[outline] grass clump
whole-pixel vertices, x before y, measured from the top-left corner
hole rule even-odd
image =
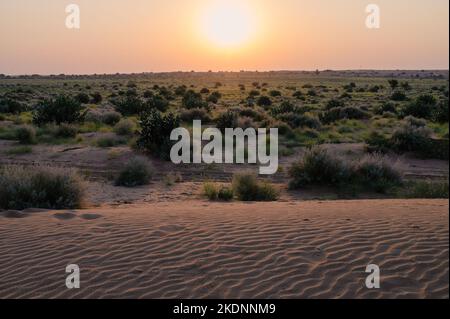
[[[150,161],[144,157],[140,156],[134,158],[127,162],[116,179],[115,181],[115,185],[118,186],[132,187],[145,185],[149,184],[154,174],[154,169]]]
[[[347,163],[340,157],[322,148],[313,148],[304,155],[303,159],[291,166],[289,173],[291,180],[289,185],[291,189],[296,189],[311,186],[330,186],[335,187],[339,190],[348,188],[350,185],[357,190],[370,190],[380,193],[384,193],[388,189],[402,184],[402,175],[398,169],[379,154],[368,155],[357,161]]]
[[[29,125],[22,125],[17,128],[15,134],[16,132],[16,137],[18,141],[22,144],[35,144],[37,141],[36,136],[36,132],[35,128]]]
[[[65,170],[57,168],[43,167],[6,166],[0,169],[0,208],[5,209],[24,209],[29,208],[66,209],[81,208],[85,195],[84,186],[78,175],[73,170]]]
[[[238,199],[242,201],[275,201],[278,199],[279,195],[278,191],[271,185],[267,183],[263,183],[258,181],[256,175],[249,173],[240,173],[233,176],[232,188]]]
[[[121,119],[114,127],[114,129],[113,129],[116,134],[122,136],[128,136],[133,135],[133,134],[135,130],[135,124],[132,120],[128,119]]]
[[[444,199],[449,198],[449,185],[448,181],[444,182],[426,181],[414,181],[409,183],[408,183],[404,189],[400,191],[400,196],[408,198],[434,199],[438,199],[440,198]]]
[[[219,186],[213,183],[205,183],[203,187],[203,192],[204,194],[209,200],[214,201],[232,201],[234,197],[234,193],[232,188],[223,185]]]

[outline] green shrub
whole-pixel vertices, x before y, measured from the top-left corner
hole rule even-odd
[[[350,106],[348,107],[336,107],[326,111],[319,114],[320,121],[325,124],[329,124],[343,119],[365,119],[369,118],[369,114],[365,111],[364,111],[359,108]]]
[[[206,108],[207,104],[203,99],[201,94],[196,92],[192,90],[187,90],[182,99],[182,104],[186,109],[201,108]]]
[[[75,138],[78,132],[78,128],[73,125],[63,123],[57,127],[56,130],[55,135],[56,137],[69,138]]]
[[[428,181],[415,181],[407,184],[404,190],[399,191],[401,197],[412,198],[431,199],[438,198],[449,199],[449,185],[448,181],[444,182]]]
[[[440,123],[444,123],[449,122],[449,103],[448,99],[444,99],[439,102],[435,108],[432,113],[432,120],[435,122]]]
[[[375,108],[374,113],[378,115],[381,115],[387,112],[394,113],[392,114],[397,114],[397,110],[395,104],[390,102],[386,102]]]
[[[36,132],[35,128],[29,125],[22,125],[17,128],[15,132],[17,138],[21,144],[35,144],[37,141],[36,136]]]
[[[211,119],[207,112],[203,109],[193,108],[195,109],[186,110],[182,110],[180,115],[180,119],[184,122],[187,122],[192,123],[193,120],[200,120],[203,122],[209,122],[212,120]]]
[[[30,208],[63,209],[71,209],[82,207],[84,196],[84,186],[81,180],[74,171],[47,167],[31,167],[7,166],[0,169],[0,208],[5,209],[23,209]]]
[[[117,136],[116,135],[112,133],[108,133],[97,138],[96,143],[97,146],[102,148],[106,148],[113,147],[119,145],[126,144],[126,140]]]
[[[282,95],[280,91],[276,90],[271,90],[269,93],[270,96],[273,97],[280,97]]]
[[[394,91],[391,96],[391,100],[396,101],[405,101],[407,99],[405,93],[404,93],[400,91]]]
[[[316,147],[311,149],[306,152],[301,160],[291,166],[289,173],[291,180],[289,187],[295,189],[305,187],[311,185],[334,186],[348,182],[350,178],[350,169],[348,165],[346,165],[342,159],[332,154],[325,149]]]
[[[26,105],[15,100],[10,98],[6,98],[2,97],[4,98],[0,98],[0,113],[6,113],[19,114],[22,112],[27,111],[28,107]]]
[[[128,96],[117,99],[111,101],[115,106],[116,111],[120,113],[125,116],[127,116],[139,114],[144,110],[144,104],[141,99],[136,96],[126,95]]]
[[[104,113],[103,113],[101,117],[101,121],[106,124],[111,126],[116,124],[120,121],[122,117],[120,113],[113,111],[109,111]]]
[[[272,102],[270,98],[266,96],[260,96],[257,100],[257,102],[256,102],[258,106],[263,106],[261,107],[268,106],[272,105]]]
[[[385,158],[377,154],[372,155],[367,155],[352,165],[353,183],[362,185],[364,188],[373,190],[379,193],[385,193],[387,189],[401,184],[403,179],[402,175],[398,168]]]
[[[169,103],[163,96],[159,95],[154,95],[148,99],[145,106],[146,108],[155,109],[159,110],[159,111],[163,112],[167,111],[168,107],[169,107]]]
[[[76,95],[75,98],[79,103],[85,104],[89,103],[90,100],[89,95],[88,95],[85,93],[80,93]]]
[[[319,119],[310,115],[306,114],[285,113],[277,117],[277,118],[286,123],[288,123],[291,128],[303,128],[305,127],[313,129],[317,129],[321,127],[321,123]]]
[[[413,102],[409,103],[403,108],[402,112],[404,116],[410,115],[418,118],[431,119],[432,115],[436,108],[436,99],[432,95],[426,94],[425,95],[421,95],[414,100]]]
[[[138,156],[134,158],[127,162],[123,169],[120,172],[119,176],[116,178],[115,185],[118,186],[132,187],[145,185],[149,184],[154,174],[154,169],[151,163],[147,158]]]
[[[205,183],[203,186],[203,193],[209,200],[214,201],[218,199],[218,190],[216,185],[212,183]]]
[[[214,91],[216,92],[212,92],[207,98],[207,102],[211,102],[212,103],[217,104],[219,100],[222,96],[220,92]]]
[[[216,120],[216,127],[222,131],[222,133],[225,132],[226,127],[227,128],[234,128],[238,127],[238,114],[234,112],[229,110],[219,115],[219,116]]]
[[[133,135],[135,128],[135,124],[132,120],[128,119],[121,119],[114,127],[114,131],[117,135],[122,136]]]
[[[91,103],[95,104],[99,104],[101,103],[103,99],[101,94],[98,92],[96,92],[91,94],[92,100],[91,98]]]
[[[138,146],[154,155],[166,160],[170,159],[170,151],[174,143],[174,142],[170,140],[170,135],[173,129],[178,128],[180,124],[180,120],[178,116],[175,116],[171,113],[164,115],[153,109],[142,113],[140,117],[140,125],[141,127],[140,136],[137,142]]]
[[[219,189],[217,196],[218,200],[225,201],[232,201],[234,197],[233,189],[229,187],[223,186]]]
[[[62,123],[70,123],[81,122],[84,120],[85,114],[84,109],[80,103],[74,99],[68,96],[60,95],[56,99],[50,100],[46,100],[41,102],[37,105],[33,114],[33,121],[35,124],[40,126],[44,124],[51,123],[61,124]]]
[[[242,201],[273,201],[277,200],[279,195],[275,188],[268,183],[264,183],[258,182],[256,175],[249,173],[238,173],[233,176],[232,188],[238,199]]]

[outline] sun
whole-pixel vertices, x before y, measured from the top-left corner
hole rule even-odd
[[[204,34],[209,41],[220,47],[238,47],[244,45],[251,39],[255,32],[255,18],[250,9],[241,2],[227,0],[229,1],[216,1],[204,10],[202,18],[202,25],[201,27]]]

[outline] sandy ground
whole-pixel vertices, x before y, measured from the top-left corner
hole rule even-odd
[[[449,298],[449,200],[386,200],[256,203],[213,203],[198,201],[147,204],[138,207],[102,208],[79,211],[51,211],[29,210],[25,212],[2,212],[0,218],[0,298],[269,298]],[[368,264],[378,264],[381,271],[381,289],[372,290],[365,288],[365,269]],[[68,264],[78,264],[81,271],[81,289],[70,290],[65,287],[65,269]]]

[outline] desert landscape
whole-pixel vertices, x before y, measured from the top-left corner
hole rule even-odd
[[[448,147],[448,72],[326,72],[217,73],[188,73],[103,76],[7,77],[0,80],[2,119],[0,125],[2,205],[0,229],[1,274],[0,296],[6,298],[448,298]],[[279,168],[277,174],[257,177],[257,164],[174,164],[148,148],[138,146],[146,116],[159,106],[162,114],[176,114],[188,129],[192,119],[201,119],[206,125],[219,127],[226,116],[231,118],[231,126],[245,127],[277,126],[280,130]],[[69,123],[40,124],[36,119],[40,105],[50,107],[59,99],[69,99],[81,117]],[[82,271],[82,288],[72,292],[64,286],[64,264],[77,263]],[[365,267],[373,262],[382,268],[382,289],[370,290],[365,287]],[[27,187],[37,189],[58,194],[47,199],[27,193]],[[428,115],[414,114],[416,102],[429,109]],[[400,91],[405,97],[399,102],[391,96]],[[41,182],[47,174],[61,180]],[[401,88],[392,88],[394,81],[401,83]]]
[[[449,299],[449,1],[441,0],[380,1],[370,4],[355,0],[330,1],[228,0],[45,1],[1,0],[0,13],[0,299],[144,299],[145,309],[174,316],[267,315],[271,318],[304,310],[299,299]],[[220,313],[218,304],[228,312]]]

